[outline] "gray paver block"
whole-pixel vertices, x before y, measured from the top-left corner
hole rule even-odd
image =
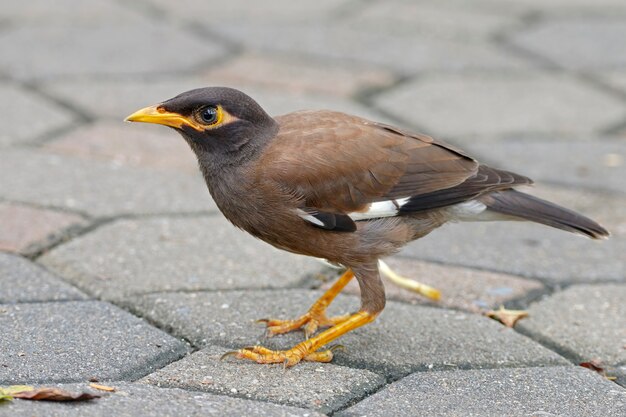
[[[21,257],[5,253],[0,252],[0,303],[34,302],[39,301],[68,300],[79,300],[87,297],[78,290],[64,282],[39,266]]]
[[[432,372],[416,373],[392,384],[376,394],[335,415],[344,417],[369,416],[414,416],[418,415],[437,416],[509,416],[513,417],[542,416],[623,416],[626,412],[626,391],[586,369],[575,367],[553,367],[545,368],[501,369]]]
[[[78,286],[97,296],[120,301],[130,294],[164,291],[248,288],[270,288],[294,286],[304,281],[308,276],[320,273],[324,268],[322,264],[312,258],[295,255],[279,250],[237,229],[220,215],[210,217],[164,218],[116,221],[54,249],[42,256],[39,261]]]
[[[626,93],[626,70],[617,70],[613,71],[608,71],[601,74],[600,77],[607,81],[611,85],[622,91],[624,93]]]
[[[378,371],[395,377],[420,369],[479,368],[484,367],[550,365],[567,363],[563,358],[494,321],[481,316],[442,309],[390,302],[377,321],[354,331],[333,342],[343,344],[347,350],[337,352],[333,363]],[[242,291],[182,294],[153,294],[133,299],[134,308],[143,316],[200,346],[213,344],[235,348],[259,344],[272,348],[286,349],[303,340],[303,333],[296,332],[262,341],[263,326],[254,324],[254,320],[265,317],[291,319],[304,313],[321,292],[301,290],[276,290],[272,291]],[[358,310],[359,304],[357,297],[340,296],[329,309],[330,316]]]
[[[0,123],[4,127],[0,133],[0,145],[9,145],[26,143],[30,140],[35,139],[48,132],[67,126],[74,121],[74,115],[56,105],[45,98],[6,82],[0,82],[0,94],[3,98],[0,104]]]
[[[390,123],[390,120],[371,109],[348,99],[329,95],[317,94],[307,94],[295,92],[280,91],[250,87],[243,90],[253,98],[271,115],[279,115],[295,111],[311,109],[315,110],[320,109],[328,109],[347,113],[375,121]]]
[[[592,140],[580,141],[545,139],[542,140],[502,141],[496,145],[488,143],[478,143],[469,141],[459,144],[483,162],[496,167],[500,166],[514,172],[518,172],[528,176],[537,181],[547,181],[579,188],[583,186],[597,190],[607,190],[626,194],[626,185],[622,179],[626,177],[626,143],[613,140]]]
[[[381,32],[395,34],[410,34],[416,37],[447,39],[454,39],[463,41],[487,39],[504,28],[514,27],[518,21],[516,14],[508,11],[498,10],[497,4],[492,4],[488,8],[479,2],[466,3],[457,1],[435,2],[414,2],[402,0],[370,3],[356,10],[346,23],[351,26],[362,27],[375,27]]]
[[[425,237],[408,245],[399,253],[402,256],[455,265],[459,265],[508,273],[537,279],[554,284],[572,282],[625,281],[626,266],[623,260],[623,255],[626,251],[626,239],[621,235],[613,236],[607,240],[595,241],[544,226],[527,222],[491,222],[489,223],[467,223],[447,225]]]
[[[46,143],[42,148],[56,153],[74,156],[86,160],[94,160],[107,161],[120,166],[132,166],[189,173],[197,177],[199,172],[197,160],[185,142],[180,136],[169,129],[153,129],[145,124],[124,124],[119,121],[103,121],[84,127],[78,128],[54,141]]]
[[[0,182],[0,196],[7,199],[85,212],[97,216],[110,216],[137,213],[158,213],[193,212],[215,210],[215,206],[200,175],[194,176],[152,170],[118,166],[114,163],[84,160],[60,155],[51,154],[36,150],[18,149],[7,149],[0,153],[0,177],[9,180]]]
[[[83,227],[87,224],[82,217],[74,214],[61,212],[18,204],[0,203],[0,250],[11,252],[17,252],[28,255],[35,253],[54,242],[66,234]]]
[[[3,7],[0,16],[7,17],[13,21],[18,21],[22,24],[27,23],[31,24],[80,25],[99,23],[104,23],[135,22],[146,18],[134,12],[133,8],[123,7],[113,2],[105,0],[91,0],[87,2],[77,2],[73,0],[58,0],[54,3],[44,0],[31,0],[26,8],[23,3],[17,2],[6,3]]]
[[[580,285],[574,286],[532,305],[529,310],[530,318],[519,322],[520,330],[545,344],[552,346],[577,362],[588,362],[598,358],[603,364],[610,365],[626,364],[626,296],[626,285]]]
[[[230,349],[214,346],[210,346],[141,379],[142,382],[168,387],[174,387],[230,395],[236,394],[241,397],[313,409],[323,412],[330,412],[342,407],[374,391],[385,383],[385,379],[381,376],[368,371],[327,364],[304,362],[292,368],[284,369],[283,365],[261,365],[246,361],[226,360],[220,361],[220,357]]]
[[[202,74],[203,79],[211,80],[212,84],[235,85],[255,85],[276,91],[282,91],[301,94],[306,92],[311,93],[349,97],[364,89],[382,88],[393,83],[394,77],[391,72],[380,69],[335,63],[322,63],[318,60],[257,53],[245,53],[229,61]]]
[[[85,380],[94,377],[100,380],[133,379],[140,377],[181,357],[188,350],[185,344],[110,304],[97,301],[71,301],[60,302],[4,305],[0,320],[0,351],[4,353],[0,359],[0,383],[5,385],[48,382],[65,382]]]
[[[616,367],[609,367],[607,374],[610,378],[610,376],[614,376],[615,378],[615,382],[625,388],[626,388],[626,364]]]
[[[551,14],[557,12],[561,13],[589,15],[590,12],[596,15],[605,14],[610,15],[624,10],[624,3],[620,0],[554,0],[547,2],[540,0],[512,0],[498,1],[488,1],[487,4],[492,5],[500,5],[500,7],[516,9],[528,11],[538,11]]]
[[[215,15],[217,9],[219,9],[219,21],[233,25],[241,26],[251,21],[260,21],[272,24],[283,21],[303,23],[312,20],[324,20],[330,17],[339,9],[350,4],[350,0],[320,0],[313,3],[295,3],[290,0],[273,0],[271,7],[250,7],[250,3],[246,0],[230,0],[227,7],[221,7],[220,3],[214,0],[189,0],[185,2],[186,7],[178,7],[174,4],[166,0],[149,0],[149,2],[169,15],[198,21],[202,23],[207,23],[205,16]]]
[[[284,417],[318,417],[323,415],[314,411],[256,401],[178,389],[158,388],[142,384],[133,384],[117,382],[109,384],[118,390],[112,394],[94,390],[89,390],[87,384],[60,384],[59,387],[75,392],[89,391],[102,397],[89,402],[77,403],[61,403],[17,400],[0,406],[0,417],[112,417],[151,417],[155,416],[164,417],[245,416]]]
[[[92,77],[77,77],[66,80],[47,80],[42,83],[42,87],[47,93],[78,106],[85,112],[95,118],[112,118],[121,125],[124,118],[139,109],[159,102],[177,95],[184,91],[213,84],[208,80],[203,81],[197,77],[175,76],[150,79],[143,77],[106,78],[100,79],[94,84]],[[153,126],[142,124],[136,128],[142,128],[146,131],[165,132],[175,136],[173,132],[169,132],[162,126]]]
[[[92,74],[106,75],[117,74],[139,74],[186,70],[205,61],[218,58],[224,54],[224,48],[210,37],[199,39],[161,22],[139,21],[134,23],[123,22],[65,26],[45,25],[20,26],[0,33],[0,47],[4,52],[4,58],[0,64],[0,68],[16,77],[23,79],[38,79],[62,76]],[[27,45],[27,48],[16,48],[11,46],[16,45]],[[146,48],[145,45],[158,45],[158,48]]]
[[[262,85],[249,81],[234,82],[232,74],[221,76],[210,71],[203,76],[187,77],[175,79],[163,79],[149,82],[144,79],[104,80],[95,86],[91,80],[53,81],[45,85],[45,90],[51,94],[72,102],[96,117],[114,118],[120,121],[131,113],[142,107],[163,101],[191,89],[219,85],[225,85],[239,89],[253,98],[271,115],[278,115],[298,110],[309,109],[327,109],[345,112],[380,121],[389,121],[375,111],[346,97],[341,97],[334,94],[307,91],[294,89],[288,86]],[[151,126],[163,131],[162,126]],[[145,129],[150,126],[141,126]],[[167,132],[174,136],[173,132]]]
[[[626,46],[623,40],[626,36],[626,21],[615,16],[607,17],[592,17],[587,16],[568,19],[557,19],[549,20],[535,27],[519,33],[509,38],[513,43],[524,48],[547,58],[563,67],[576,69],[619,68],[626,68]]]
[[[529,67],[526,61],[488,42],[471,42],[423,37],[417,37],[412,34],[394,34],[374,31],[368,26],[360,27],[334,24],[330,22],[315,22],[311,20],[306,23],[283,22],[272,24],[252,20],[240,25],[234,25],[218,22],[211,27],[230,39],[261,51],[271,51],[298,54],[304,51],[312,56],[317,56],[323,59],[374,65],[395,70],[407,74],[414,74],[420,71],[430,71],[439,70],[452,71],[486,69],[517,69]]]
[[[452,137],[479,139],[490,139],[521,133],[538,133],[568,136],[584,136],[618,122],[626,115],[626,105],[617,99],[580,83],[577,79],[568,76],[532,73],[524,74],[452,74],[423,77],[385,92],[374,100],[376,105],[409,122],[413,122],[428,130],[431,134]]]
[[[509,301],[531,297],[544,289],[542,284],[534,280],[526,279],[510,275],[481,270],[462,268],[414,260],[395,256],[384,261],[397,273],[405,277],[436,288],[441,292],[441,299],[437,301],[429,300],[417,293],[398,286],[384,277],[387,299],[398,300],[414,303],[425,304],[466,310],[472,312],[481,312],[487,309],[495,308]],[[351,294],[360,295],[360,290],[356,281],[351,281],[343,291]],[[323,285],[324,289],[330,288],[334,280],[330,280]]]

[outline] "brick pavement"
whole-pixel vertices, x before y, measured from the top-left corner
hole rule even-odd
[[[306,415],[521,415],[622,416],[626,414],[626,256],[626,5],[622,0],[410,1],[327,0],[312,2],[278,0],[257,8],[247,1],[94,0],[87,2],[35,0],[9,3],[0,9],[0,124],[0,384],[58,384],[82,390],[93,377],[119,389],[90,404],[49,404],[20,401],[0,405],[0,416]],[[390,302],[378,321],[341,339],[345,347],[331,364],[306,364],[290,369],[217,359],[226,350],[262,341],[263,329],[252,322],[265,316],[290,317],[302,312],[337,273],[316,261],[278,251],[234,229],[220,216],[197,172],[193,157],[179,137],[158,127],[122,125],[121,119],[132,111],[193,87],[226,84],[249,93],[272,114],[307,108],[330,108],[400,125],[446,139],[491,164],[529,175],[539,183],[532,191],[595,217],[614,233],[610,240],[598,243],[542,227],[525,224],[452,224],[409,246],[388,262],[399,272],[442,289],[443,301],[434,303],[387,283]],[[530,317],[509,330],[480,314],[501,304],[529,310]],[[358,307],[357,289],[350,286],[331,309],[339,314]],[[592,359],[603,363],[612,381],[576,365]],[[285,347],[302,339],[298,333],[264,341],[270,346]]]

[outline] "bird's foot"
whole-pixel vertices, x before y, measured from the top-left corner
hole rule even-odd
[[[231,356],[240,359],[245,359],[254,361],[261,364],[283,363],[285,367],[291,367],[302,361],[321,362],[330,362],[333,358],[333,351],[343,347],[340,345],[335,345],[326,350],[314,351],[305,341],[288,350],[271,350],[262,346],[253,346],[240,349],[239,350],[225,353],[220,359],[224,359]]]
[[[261,346],[256,346],[240,349],[236,351],[226,353],[222,358],[231,356],[242,359],[246,359],[265,364],[268,363],[282,363],[287,367],[293,366],[301,361],[328,362],[332,360],[333,356],[333,351],[343,346],[337,345],[324,350],[319,350],[324,346],[346,333],[364,325],[374,320],[378,313],[371,313],[367,311],[359,311],[336,325],[328,329],[313,337],[299,343],[290,349],[283,351],[274,351]]]
[[[331,327],[343,322],[348,319],[350,315],[346,315],[328,318],[325,312],[325,308],[319,308],[314,305],[309,311],[297,319],[291,320],[261,319],[256,321],[260,323],[265,323],[267,327],[265,336],[269,337],[294,331],[304,328],[305,338],[308,339],[320,328]]]

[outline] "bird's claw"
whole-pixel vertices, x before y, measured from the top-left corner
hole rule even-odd
[[[330,362],[333,358],[333,352],[344,347],[341,345],[335,345],[325,350],[311,352],[300,344],[291,349],[282,351],[269,349],[262,346],[253,346],[245,347],[235,351],[231,351],[227,352],[220,357],[220,361],[230,357],[234,357],[238,359],[247,359],[262,364],[267,364],[282,363],[285,368],[293,366],[301,361],[322,362]]]
[[[326,315],[324,310],[318,309],[312,309],[297,319],[291,320],[263,319],[256,320],[256,323],[264,323],[267,327],[265,336],[269,338],[279,334],[283,334],[301,329],[303,329],[305,334],[305,339],[309,339],[320,327],[330,327],[345,321],[350,315],[341,316],[329,318]]]

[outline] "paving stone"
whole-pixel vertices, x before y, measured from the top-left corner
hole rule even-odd
[[[146,129],[146,124],[138,125],[124,124],[120,122],[104,121],[76,129],[56,140],[45,144],[43,148],[55,153],[71,155],[86,160],[102,160],[110,162],[118,166],[131,166],[151,168],[159,170],[171,170],[183,173],[188,173],[197,176],[199,171],[196,158],[182,138],[168,129]]]
[[[501,369],[431,372],[416,373],[392,384],[376,394],[335,415],[344,417],[353,416],[413,416],[417,415],[440,416],[462,415],[469,416],[562,416],[623,416],[626,411],[626,391],[586,369],[575,367],[555,367],[549,368]]]
[[[415,80],[384,93],[375,99],[376,105],[407,121],[413,122],[425,128],[430,134],[475,139],[490,139],[524,133],[548,134],[579,137],[592,133],[622,120],[626,109],[623,103],[612,97],[591,88],[570,77],[562,75],[528,74],[502,74],[436,75]]]
[[[11,2],[4,5],[0,11],[0,19],[6,19],[23,24],[66,24],[76,24],[83,25],[103,22],[112,23],[118,23],[122,21],[136,22],[146,18],[134,12],[133,8],[123,7],[114,2],[103,0],[91,0],[87,2],[77,2],[73,0],[58,0],[53,3],[46,0],[30,0],[27,8],[21,2]]]
[[[403,276],[431,286],[441,291],[443,297],[438,301],[432,301],[416,293],[400,287],[384,277],[387,299],[466,310],[470,312],[482,312],[486,310],[495,308],[511,300],[516,300],[531,297],[544,289],[543,285],[536,281],[499,273],[466,268],[455,267],[397,257],[392,257],[384,260],[394,271]],[[357,282],[353,281],[344,289],[345,293],[359,295],[360,291]],[[333,284],[333,278],[321,287],[326,290]]]
[[[626,364],[626,323],[624,319],[626,315],[626,285],[579,285],[574,286],[532,305],[529,310],[530,318],[520,322],[519,327],[525,333],[565,354],[576,362],[588,362],[596,358],[606,365]]]
[[[239,89],[258,101],[269,114],[277,115],[304,109],[329,109],[347,112],[375,120],[389,121],[373,110],[347,98],[339,97],[335,95],[297,91],[285,86],[283,89],[268,86],[264,87],[251,84],[238,84],[228,77],[222,79],[208,73],[206,77],[193,77],[176,79],[148,80],[135,79],[119,80],[104,80],[96,85],[91,81],[78,79],[70,82],[57,81],[46,84],[45,90],[52,94],[74,103],[95,117],[122,119],[138,109],[149,104],[157,103],[187,90],[206,86],[225,85]],[[163,131],[162,126],[151,126]]]
[[[82,217],[73,214],[60,212],[11,203],[0,203],[0,250],[25,254],[30,254],[50,243],[57,241],[64,233],[87,224]]]
[[[580,141],[545,139],[543,140],[503,141],[496,146],[488,143],[477,143],[470,141],[461,144],[465,149],[483,162],[493,166],[501,166],[513,172],[519,172],[530,177],[539,182],[549,182],[578,188],[582,186],[597,190],[604,190],[621,193],[626,193],[626,185],[622,179],[626,177],[626,142],[611,140],[596,140]]]
[[[279,91],[250,87],[243,90],[252,97],[271,115],[278,115],[300,110],[315,109],[329,109],[359,116],[368,119],[381,122],[392,123],[389,119],[369,108],[353,101],[328,95],[316,94],[305,94],[283,91]]]
[[[617,89],[626,94],[626,71],[621,71],[609,71],[602,74],[601,73],[601,77]]]
[[[116,221],[54,249],[41,257],[39,261],[79,287],[97,296],[118,301],[131,294],[161,291],[179,291],[245,288],[271,288],[293,286],[303,282],[308,276],[320,273],[324,267],[314,259],[281,251],[237,229],[219,214],[212,217],[164,218]]]
[[[227,8],[217,0],[185,0],[183,8],[165,0],[149,0],[150,3],[169,15],[181,18],[196,20],[203,23],[208,23],[211,27],[216,22],[222,22],[237,25],[241,25],[251,21],[261,21],[270,24],[282,21],[286,21],[303,23],[309,21],[329,18],[338,10],[350,4],[350,0],[320,0],[313,3],[295,3],[289,0],[275,0],[269,7],[250,7],[250,3],[245,0],[230,0]],[[206,16],[214,16],[214,19],[206,19]]]
[[[3,305],[4,314],[0,314],[0,326],[3,330],[0,334],[0,349],[3,353],[0,363],[0,385],[50,382],[68,382],[86,380],[94,377],[100,380],[136,379],[181,357],[187,350],[186,345],[139,319],[110,304],[97,301],[71,301],[47,303]]]
[[[553,284],[571,282],[624,281],[624,263],[621,258],[625,248],[624,239],[613,238],[607,242],[587,242],[537,225],[509,223],[505,224],[489,223],[491,224],[466,224],[446,227],[406,247],[400,254],[405,256],[442,263],[486,269],[540,279]]]
[[[442,309],[398,303],[391,301],[376,322],[343,336],[337,341],[346,347],[346,351],[337,351],[333,363],[381,372],[392,377],[402,376],[416,370],[550,365],[567,363],[561,357],[498,323],[482,316]],[[178,335],[183,336],[197,346],[216,345],[237,348],[261,343],[270,348],[289,348],[302,340],[302,333],[294,333],[261,341],[263,330],[262,325],[254,325],[253,321],[263,317],[292,318],[304,313],[321,292],[301,290],[276,290],[272,291],[240,291],[184,294],[152,294],[132,299],[134,308],[143,316]],[[355,296],[340,296],[329,309],[329,315],[344,314],[358,309],[359,301]]]
[[[148,79],[142,76],[140,77],[131,77],[99,79],[96,84],[91,77],[74,77],[68,80],[50,80],[43,83],[41,88],[52,95],[58,97],[77,106],[94,118],[111,118],[120,123],[127,116],[135,111],[148,105],[154,104],[177,95],[184,91],[210,85],[198,77],[156,77]],[[157,126],[141,125],[145,129],[163,132],[163,126]]]
[[[219,360],[221,356],[229,350],[221,347],[210,346],[141,379],[141,382],[167,387],[173,387],[229,395],[235,394],[240,397],[308,408],[327,413],[338,409],[376,390],[386,382],[382,376],[368,371],[327,364],[305,362],[286,370],[282,365],[259,366],[255,363],[244,361]]]
[[[368,26],[360,27],[356,25],[350,27],[345,24],[339,25],[329,21],[309,21],[304,23],[284,22],[269,24],[254,19],[240,25],[233,25],[219,21],[211,25],[212,29],[234,41],[245,43],[248,47],[262,52],[269,51],[302,55],[317,56],[325,60],[334,60],[374,65],[395,70],[404,74],[414,74],[421,71],[443,70],[448,71],[487,69],[519,69],[528,67],[527,62],[519,57],[488,42],[471,42],[417,37],[412,34],[387,33],[373,29]]]
[[[0,68],[21,79],[37,79],[64,76],[90,74],[110,75],[121,74],[149,74],[187,70],[206,61],[220,58],[224,53],[224,48],[211,38],[199,39],[161,23],[146,22],[75,25],[70,26],[40,25],[20,26],[0,34],[0,47],[3,51],[4,58],[0,64]],[[158,45],[158,48],[150,48],[145,45]],[[16,48],[12,45],[24,45],[24,48]]]
[[[255,85],[270,89],[275,89],[299,94],[312,93],[345,96],[351,96],[363,89],[384,87],[393,83],[394,79],[390,72],[378,69],[374,69],[329,63],[322,63],[316,60],[295,59],[288,56],[269,56],[265,54],[246,53],[201,75],[208,80],[214,80],[224,85]]]
[[[118,166],[113,162],[108,163],[51,154],[37,150],[7,149],[0,153],[0,177],[9,180],[0,182],[0,197],[5,199],[83,212],[96,216],[109,216],[133,213],[157,213],[194,212],[210,210],[216,210],[200,174],[194,176],[169,172]]]
[[[132,384],[121,382],[111,383],[118,391],[112,393],[104,393],[100,391],[90,390],[86,384],[59,384],[58,386],[73,392],[88,391],[101,396],[99,399],[85,403],[59,403],[43,401],[13,401],[0,407],[0,416],[13,417],[82,417],[87,415],[91,417],[151,417],[156,415],[163,417],[247,416],[288,417],[318,417],[323,415],[313,411],[255,401],[177,389],[158,388],[142,384]]]
[[[22,144],[68,125],[74,120],[74,116],[45,98],[6,82],[0,82],[0,95],[4,98],[0,104],[0,123],[4,127],[0,133],[0,145]]]
[[[572,13],[580,13],[587,16],[591,13],[595,14],[602,14],[613,15],[617,12],[624,11],[625,7],[623,2],[619,0],[554,0],[547,2],[540,0],[493,0],[488,3],[496,4],[503,8],[524,9],[528,11],[537,11],[547,13],[557,13],[560,15],[566,13],[569,15]]]
[[[626,365],[622,365],[614,368],[608,367],[610,368],[607,374],[610,378],[610,376],[614,376],[615,378],[615,382],[625,388],[626,388]]]
[[[615,68],[626,68],[626,46],[623,41],[626,36],[626,20],[614,17],[594,18],[588,16],[569,19],[553,19],[545,22],[535,27],[519,33],[510,38],[511,42],[535,53],[543,56],[565,68],[578,69]]]
[[[5,303],[31,302],[61,300],[79,300],[87,297],[78,290],[59,279],[39,266],[21,257],[5,253],[0,252],[0,286],[2,290],[0,292],[0,304]]]
[[[473,40],[486,39],[505,28],[514,27],[518,21],[517,16],[513,13],[501,11],[496,7],[483,7],[479,4],[454,1],[439,2],[411,1],[395,1],[377,2],[369,4],[362,8],[355,10],[354,14],[346,21],[349,26],[376,28],[379,32],[395,34],[409,34],[416,37],[460,40],[466,42]]]

